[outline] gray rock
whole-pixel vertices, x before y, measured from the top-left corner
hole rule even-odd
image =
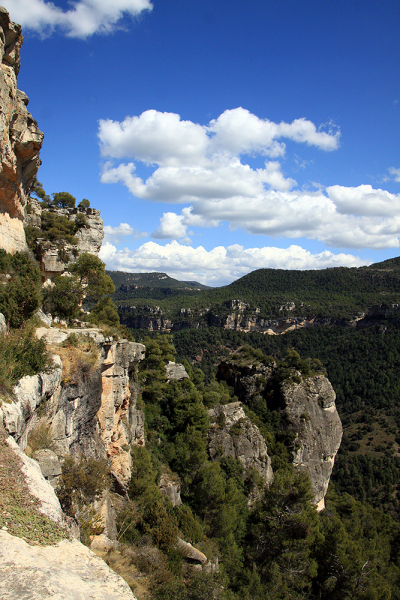
[[[61,475],[62,471],[62,467],[60,462],[56,454],[52,450],[48,449],[43,449],[35,452],[31,457],[38,462],[42,473],[43,477],[50,482],[53,487],[55,487],[57,482],[57,478]]]
[[[47,315],[40,309],[38,309],[35,313],[35,317],[36,317],[43,323],[47,326],[50,327],[52,323],[52,319],[51,316]]]
[[[8,437],[7,442],[17,456],[21,459],[22,463],[21,469],[25,476],[25,480],[31,494],[40,500],[39,510],[51,520],[61,525],[65,525],[66,521],[58,499],[51,485],[43,477],[39,464],[34,460],[26,456],[16,443],[13,438]],[[67,531],[65,536],[68,537]]]
[[[336,395],[328,379],[321,375],[302,380],[301,383],[283,382],[282,390],[283,411],[288,427],[294,430],[297,436],[294,442],[293,463],[297,471],[306,471],[309,475],[314,495],[314,501],[320,510],[324,508],[324,501],[334,463],[342,438],[342,425],[335,404]]]
[[[166,367],[166,376],[168,380],[175,380],[180,381],[189,377],[183,365],[181,364],[169,361]]]
[[[3,314],[1,312],[0,315],[0,333],[7,333],[7,326],[5,318]]]
[[[294,432],[296,437],[293,452],[293,464],[298,471],[306,471],[309,475],[314,495],[314,501],[320,511],[324,506],[324,497],[326,493],[336,454],[340,445],[342,436],[342,428],[335,404],[335,393],[328,379],[321,375],[302,379],[301,374],[293,370],[292,374],[300,383],[291,378],[280,384],[275,383],[274,394],[268,393],[267,386],[272,382],[277,365],[273,363],[267,366],[255,360],[253,364],[243,365],[240,360],[233,359],[229,362],[222,363],[219,367],[218,376],[234,387],[235,392],[240,399],[247,403],[257,396],[267,398],[271,408],[281,411],[281,426]],[[214,434],[215,452],[233,452],[224,431]]]
[[[178,537],[176,547],[182,557],[188,561],[196,563],[202,565],[207,563],[207,559],[205,555],[201,552],[195,548],[189,543],[185,541]]]
[[[211,459],[215,460],[224,456],[230,456],[240,461],[246,473],[251,469],[256,469],[267,485],[272,481],[273,477],[270,459],[268,455],[266,443],[257,426],[253,424],[245,414],[240,402],[235,402],[212,409],[208,411],[213,424],[209,432],[209,452]]]
[[[88,548],[76,540],[72,541],[65,540],[53,546],[30,546],[23,540],[10,535],[4,531],[0,531],[0,595],[3,600],[46,600],[50,598],[66,600],[87,600],[91,598],[98,600],[136,600],[128,585],[121,577],[111,570],[103,560],[98,557]]]
[[[162,494],[168,497],[174,507],[182,505],[182,501],[180,495],[180,482],[178,478],[167,472],[163,472],[159,481],[158,486]]]

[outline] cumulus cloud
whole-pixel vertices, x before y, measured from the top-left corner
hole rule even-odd
[[[175,240],[181,238],[186,238],[186,227],[183,222],[184,218],[182,215],[180,216],[175,213],[171,212],[164,213],[160,220],[160,224],[159,228],[152,233],[150,237],[157,239],[171,239]]]
[[[47,34],[57,27],[61,28],[69,37],[85,38],[96,33],[112,33],[117,27],[124,15],[135,17],[145,10],[152,10],[151,0],[79,0],[71,3],[72,8],[66,12],[52,2],[47,2],[43,0],[10,0],[8,7],[11,19],[19,23],[26,29],[34,30],[43,35]]]
[[[105,183],[123,183],[138,198],[151,201],[186,205],[181,212],[165,213],[158,229],[151,236],[162,239],[181,239],[187,227],[217,226],[220,222],[228,222],[231,229],[239,228],[253,234],[315,239],[333,247],[362,248],[399,248],[400,224],[400,196],[366,185],[347,187],[336,185],[311,191],[295,189],[297,182],[283,172],[281,161],[285,148],[284,139],[315,146],[321,150],[330,151],[338,147],[340,132],[329,124],[323,129],[304,119],[297,119],[290,123],[276,123],[259,117],[242,108],[227,111],[204,126],[180,119],[179,115],[152,110],[135,117],[127,117],[123,122],[101,121],[99,125],[100,148],[103,156],[115,159],[131,158],[133,162],[106,163],[100,180]],[[145,180],[138,176],[135,161],[153,165],[155,169]],[[264,165],[258,168],[250,166],[251,157],[263,157]],[[400,179],[400,170],[391,168],[390,173]]]
[[[120,223],[120,226],[113,227],[108,225],[104,226],[104,242],[111,242],[118,245],[120,242],[122,237],[132,237],[135,239],[146,237],[149,235],[145,232],[140,232],[136,231],[133,227],[126,223]]]
[[[126,249],[119,251],[109,242],[103,244],[99,256],[106,264],[108,269],[136,272],[161,271],[181,280],[196,280],[207,285],[224,285],[256,269],[263,268],[306,269],[315,269],[339,266],[361,266],[369,263],[349,254],[334,254],[328,251],[314,254],[296,245],[292,245],[286,249],[270,247],[246,249],[242,246],[237,244],[228,247],[218,246],[207,252],[202,246],[195,248],[186,246],[174,241],[164,246],[149,241],[134,251]]]
[[[277,140],[284,138],[329,151],[339,147],[340,130],[327,132],[319,131],[311,121],[299,118],[291,123],[282,122],[278,124],[265,119],[261,119],[247,110],[240,107],[232,110],[227,110],[218,118],[203,126],[192,122],[182,120],[178,114],[161,112],[154,110],[145,111],[139,116],[127,117],[121,122],[109,120],[100,120],[98,133],[102,155],[113,158],[131,157],[137,160],[161,166],[178,166],[191,165],[200,166],[207,165],[216,154],[235,156],[255,153],[272,157],[283,156],[286,146]]]
[[[321,190],[314,192],[282,192],[270,190],[252,198],[239,197],[217,200],[200,199],[190,207],[185,207],[176,218],[183,227],[216,227],[222,222],[228,222],[232,230],[240,228],[248,233],[276,237],[281,236],[293,238],[305,237],[318,240],[332,247],[362,248],[367,247],[374,249],[391,248],[399,248],[400,224],[400,197],[381,190],[374,190],[368,186],[360,186],[356,188],[334,186],[328,189],[328,197]]]

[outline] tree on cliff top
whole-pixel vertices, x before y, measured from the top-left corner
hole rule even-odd
[[[70,193],[66,192],[60,192],[58,193],[53,193],[52,196],[53,200],[51,202],[51,206],[58,208],[75,208],[76,202],[76,198],[71,195]]]

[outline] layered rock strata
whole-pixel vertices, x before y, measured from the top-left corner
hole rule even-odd
[[[17,89],[17,79],[20,67],[20,51],[23,39],[20,26],[10,21],[9,14],[5,8],[0,7],[0,137],[1,141],[0,150],[0,229],[2,233],[0,237],[0,247],[11,253],[26,250],[26,244],[23,223],[29,194],[40,163],[39,154],[43,140],[43,134],[39,129],[37,123],[27,109],[29,100],[25,93]]]

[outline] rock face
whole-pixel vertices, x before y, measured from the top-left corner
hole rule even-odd
[[[162,494],[169,498],[173,507],[182,505],[182,502],[180,494],[180,490],[181,488],[179,478],[167,472],[163,472],[161,476],[159,481],[158,486]]]
[[[79,255],[85,252],[90,254],[97,255],[100,249],[104,237],[103,222],[100,216],[100,211],[92,208],[84,208],[78,207],[67,209],[51,209],[55,214],[66,217],[71,221],[75,221],[78,216],[84,216],[86,221],[86,225],[78,229],[74,236],[78,241],[77,245],[53,242],[43,239],[37,240],[39,262],[45,279],[50,279],[56,275],[67,270],[69,262],[74,262]],[[28,214],[25,220],[25,224],[40,228],[41,226],[41,216],[42,210],[37,200],[31,199],[29,205],[30,214]]]
[[[72,541],[64,540],[53,546],[30,546],[24,540],[10,535],[4,531],[0,531],[0,595],[3,600],[44,600],[50,598],[68,600],[85,600],[92,598],[99,600],[136,600],[127,583],[118,575],[111,570],[103,560],[98,557],[88,548],[76,540]]]
[[[306,471],[309,475],[314,495],[314,500],[319,510],[324,509],[324,501],[334,463],[342,438],[342,425],[335,404],[336,395],[328,379],[323,376],[315,376],[303,380],[300,384],[290,382],[284,382],[281,388],[282,408],[288,427],[296,432],[296,437],[294,441],[293,464],[298,471]]]
[[[27,109],[29,99],[24,93],[17,89],[17,78],[20,67],[20,51],[23,39],[20,26],[10,21],[6,8],[0,7],[0,55],[1,59],[0,74],[0,135],[2,140],[0,153],[0,227],[2,234],[0,238],[0,247],[11,253],[26,249],[26,244],[23,224],[28,196],[39,166],[39,152],[42,146],[43,134]]]
[[[102,382],[101,403],[97,413],[97,418],[100,430],[100,435],[106,449],[107,455],[111,460],[111,468],[113,472],[124,485],[129,481],[131,472],[130,444],[138,438],[137,428],[139,415],[135,414],[140,412],[131,403],[131,393],[129,383],[129,374],[133,372],[136,364],[144,358],[145,348],[142,344],[123,340],[103,345],[102,355],[101,378]]]
[[[168,380],[174,380],[181,381],[184,379],[189,379],[189,376],[186,371],[183,365],[181,364],[169,361],[166,367],[166,376]]]
[[[14,389],[16,401],[8,403],[4,401],[0,409],[0,418],[6,430],[16,441],[22,449],[26,448],[28,435],[37,421],[37,409],[41,404],[41,423],[49,427],[53,442],[52,449],[58,458],[69,454],[73,456],[98,459],[107,457],[111,463],[111,470],[123,486],[129,480],[131,466],[130,443],[144,444],[144,415],[137,407],[134,386],[129,384],[129,375],[133,373],[136,365],[144,356],[145,348],[142,344],[121,340],[106,339],[98,330],[64,330],[43,328],[38,330],[39,336],[43,335],[53,345],[63,342],[71,331],[82,336],[92,335],[99,350],[98,364],[93,367],[82,363],[70,377],[64,377],[61,358],[55,354],[55,367],[53,371],[23,378]],[[40,461],[48,467],[43,456]]]
[[[249,403],[257,397],[266,401],[269,409],[279,411],[281,415],[281,428],[292,433],[294,437],[292,452],[293,465],[300,472],[305,471],[309,475],[314,496],[314,502],[321,511],[324,507],[324,499],[328,486],[336,454],[340,446],[342,435],[342,426],[335,404],[336,395],[328,379],[322,375],[317,375],[303,379],[301,373],[292,369],[292,377],[282,382],[274,381],[277,365],[272,362],[268,365],[255,361],[251,364],[244,364],[234,360],[220,364],[218,376],[234,387],[236,395],[244,402]],[[225,436],[226,425],[215,437],[216,448],[212,451],[216,454],[221,451],[225,453],[231,442]]]
[[[209,453],[212,460],[220,457],[231,456],[240,461],[246,473],[255,468],[267,485],[272,481],[273,476],[270,459],[268,455],[266,443],[257,426],[253,424],[245,414],[240,402],[235,402],[209,410],[212,427],[209,432]]]
[[[58,499],[52,487],[43,477],[39,464],[34,460],[28,457],[19,447],[12,437],[8,437],[7,442],[16,455],[21,459],[22,463],[21,469],[25,476],[25,480],[31,494],[40,500],[39,510],[50,519],[62,526],[66,524],[66,520]]]

